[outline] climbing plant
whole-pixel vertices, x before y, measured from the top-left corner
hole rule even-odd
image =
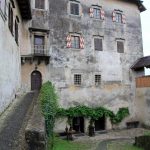
[[[78,106],[74,107],[71,107],[67,109],[62,108],[58,108],[57,113],[57,117],[68,117],[69,119],[75,117],[82,117],[80,116],[90,118],[93,120],[97,120],[101,117],[104,116],[109,117],[112,123],[115,124],[120,123],[123,119],[129,115],[129,111],[128,108],[120,108],[118,112],[116,113],[118,114],[114,114],[114,112],[103,107],[97,107],[93,108],[86,106]]]
[[[39,99],[43,115],[44,115],[46,124],[46,129],[48,137],[52,136],[53,135],[53,131],[55,119],[55,117],[57,113],[58,108],[58,104],[57,101],[58,97],[56,93],[55,89],[51,82],[47,81],[49,82],[44,83],[42,86],[41,91],[40,89]]]

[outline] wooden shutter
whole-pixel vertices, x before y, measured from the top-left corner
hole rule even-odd
[[[67,48],[71,48],[71,35],[68,35],[66,39],[67,41]]]
[[[117,52],[120,53],[124,53],[124,42],[122,41],[117,41]]]
[[[82,37],[80,37],[80,48],[83,49],[84,49],[84,38]]]
[[[112,17],[113,22],[117,21],[116,20],[116,12],[114,11],[113,10]]]
[[[96,38],[94,38],[94,44],[95,50],[102,51],[103,50],[102,47],[102,39]]]
[[[90,8],[90,12],[89,10],[90,14],[90,17],[93,18],[94,16],[94,12],[93,8]]]
[[[125,14],[122,14],[122,23],[125,24],[126,22],[126,18]]]
[[[103,9],[100,10],[101,19],[104,20],[105,18],[105,13]]]

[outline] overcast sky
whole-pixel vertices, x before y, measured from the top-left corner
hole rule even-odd
[[[145,56],[150,55],[150,0],[144,0],[144,1],[143,3],[147,10],[146,11],[141,13],[142,25],[143,39],[143,44],[144,54]]]

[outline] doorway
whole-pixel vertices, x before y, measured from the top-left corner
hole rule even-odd
[[[105,116],[102,117],[97,120],[95,120],[95,131],[98,131],[105,130]]]
[[[82,117],[74,117],[73,120],[73,130],[74,130],[78,133],[84,133],[84,118]]]
[[[42,83],[42,76],[40,72],[38,71],[33,71],[31,75],[31,90],[40,90]]]

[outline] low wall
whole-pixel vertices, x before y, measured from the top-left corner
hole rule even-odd
[[[30,119],[29,120],[27,126],[25,130],[25,137],[28,147],[27,149],[30,150],[45,150],[46,148],[46,133],[45,124],[45,120],[40,111],[39,106],[37,103],[34,107],[33,112]]]

